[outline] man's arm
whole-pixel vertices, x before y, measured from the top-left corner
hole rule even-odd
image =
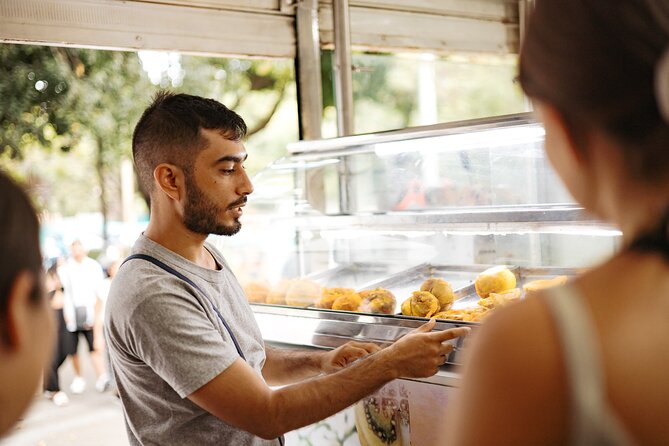
[[[458,328],[439,332],[429,333],[436,323],[432,320],[413,332],[403,337],[392,345],[369,356],[337,372],[321,376],[292,385],[273,390],[242,360],[238,360],[214,379],[187,397],[196,404],[228,423],[266,439],[275,438],[284,433],[316,422],[340,411],[376,390],[386,383],[398,377],[425,377],[434,375],[453,347],[445,341],[467,334],[470,329]]]
[[[314,350],[277,349],[265,345],[266,359],[262,372],[264,378],[269,385],[286,385],[324,373],[330,373],[338,370],[359,359],[381,349],[375,344],[369,343],[349,342],[333,350],[328,351]]]
[[[104,318],[104,314],[103,310],[104,304],[102,300],[99,296],[96,296],[94,321],[93,330],[94,347],[95,351],[103,351],[105,348],[105,343],[103,331]]]

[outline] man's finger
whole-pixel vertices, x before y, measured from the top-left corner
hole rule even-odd
[[[434,327],[436,323],[436,320],[432,317],[429,321],[424,324],[413,330],[414,333],[426,333],[431,331]]]
[[[351,346],[346,350],[345,354],[345,358],[344,358],[347,363],[366,356],[370,353],[366,350],[361,348]]]
[[[470,333],[471,329],[468,327],[459,327],[432,333],[429,335],[435,340],[444,341],[467,335]]]
[[[382,348],[375,343],[371,343],[367,342],[366,343],[354,341],[350,341],[345,345],[348,345],[364,349],[369,353],[373,353],[380,350]]]
[[[376,344],[372,343],[359,343],[359,347],[364,349],[365,350],[369,353],[373,353],[378,351],[382,348]]]
[[[445,342],[441,344],[441,348],[440,351],[441,355],[447,356],[449,354],[455,349],[455,346],[452,344]]]

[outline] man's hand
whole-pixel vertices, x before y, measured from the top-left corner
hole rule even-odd
[[[228,423],[266,439],[273,439],[284,433],[318,421],[344,409],[397,377],[424,377],[433,375],[452,348],[446,341],[465,334],[470,330],[462,328],[430,333],[436,323],[432,320],[403,337],[390,346],[382,349],[373,344],[350,342],[326,353],[307,351],[292,352],[269,348],[263,372],[264,380],[244,361],[239,359],[216,377],[188,397],[194,403]],[[286,384],[299,378],[301,374],[311,378],[272,390],[266,383]],[[314,376],[322,371],[338,369],[338,372]],[[354,360],[364,356],[369,356],[360,362]]]
[[[355,361],[381,349],[378,345],[371,343],[363,343],[351,341],[343,345],[322,355],[321,370],[325,373],[331,373],[345,367]]]
[[[469,327],[462,327],[436,332],[431,332],[437,322],[432,318],[431,320],[399,339],[387,349],[388,364],[396,370],[398,377],[428,377],[434,375],[445,361],[447,356],[455,347],[448,341],[454,338],[467,335],[470,331]]]

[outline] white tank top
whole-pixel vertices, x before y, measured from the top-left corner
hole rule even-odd
[[[602,365],[597,333],[587,307],[576,289],[569,285],[548,289],[546,301],[550,312],[556,323],[559,341],[562,345],[564,361],[568,379],[570,430],[570,445],[596,446],[601,445],[625,446],[634,444],[627,431],[610,405],[606,395],[605,375]]]

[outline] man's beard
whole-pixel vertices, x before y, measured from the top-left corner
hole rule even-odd
[[[217,221],[217,217],[222,213],[223,209],[215,203],[208,199],[204,194],[197,186],[191,177],[187,174],[186,178],[187,200],[184,212],[184,225],[191,231],[196,233],[208,235],[211,234],[231,236],[239,232],[241,228],[241,224],[237,219],[230,225],[221,224]]]

